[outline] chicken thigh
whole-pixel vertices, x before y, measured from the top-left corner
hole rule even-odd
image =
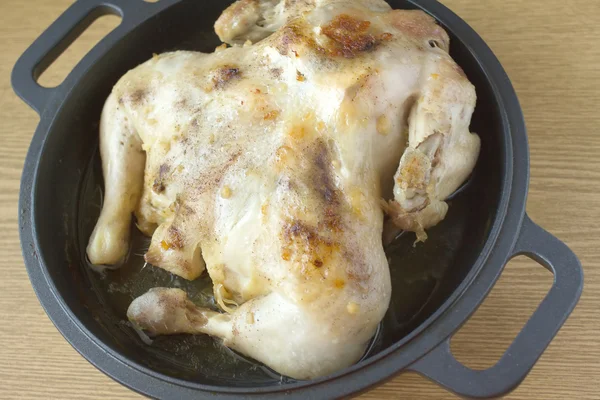
[[[414,231],[423,241],[426,229],[443,220],[448,207],[444,200],[468,178],[479,154],[479,137],[468,130],[476,99],[474,88],[448,53],[449,38],[431,17],[420,11],[392,10],[384,0],[241,0],[229,7],[214,25],[218,35],[225,43],[210,54],[182,51],[160,54],[124,75],[108,97],[101,116],[100,142],[105,188],[104,206],[86,251],[93,264],[118,265],[127,256],[132,213],[140,230],[152,238],[145,261],[192,281],[206,269],[213,282],[219,312],[195,306],[180,289],[155,288],[132,302],[127,318],[150,334],[203,333],[222,339],[223,344],[293,378],[308,379],[332,373],[359,360],[388,308],[391,291],[389,268],[381,240],[385,211],[400,229]]]

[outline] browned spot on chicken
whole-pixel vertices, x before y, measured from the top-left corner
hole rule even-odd
[[[167,164],[161,164],[159,168],[159,172],[157,177],[154,181],[153,186],[152,185],[154,192],[155,192],[159,194],[163,192],[166,188],[166,183],[165,181],[168,177],[168,175],[170,171],[170,166]]]
[[[195,212],[193,208],[185,204],[180,207],[178,207],[178,210],[185,216],[189,216],[195,214]]]
[[[200,126],[200,122],[199,122],[198,118],[193,118],[191,122],[190,121],[190,126],[193,128],[198,128]]]
[[[371,22],[357,19],[345,14],[337,15],[328,25],[322,27],[321,32],[331,40],[327,46],[323,47],[315,41],[314,34],[305,22],[298,20],[283,27],[278,35],[277,49],[283,56],[292,53],[295,57],[299,57],[304,49],[315,52],[321,56],[353,58],[376,47],[380,42],[392,40],[393,35],[387,32],[377,35],[368,32]]]
[[[292,126],[288,133],[290,137],[296,140],[299,140],[305,137],[306,133],[306,129],[305,126],[301,125],[295,125],[293,126]]]
[[[220,195],[221,193],[221,197],[225,199],[229,199],[232,195],[232,191],[230,187],[228,186],[224,186],[221,190]]]
[[[174,106],[175,110],[184,110],[188,108],[188,98],[184,97],[182,97],[182,98],[174,103]]]
[[[236,160],[240,157],[242,153],[241,151],[237,151],[237,152],[231,155],[228,160],[228,164],[229,166],[236,162]]]
[[[214,89],[221,89],[225,87],[228,83],[234,79],[241,77],[241,72],[239,68],[235,66],[231,65],[224,65],[214,71],[212,80]]]
[[[146,96],[148,94],[146,89],[138,89],[130,93],[127,97],[127,101],[133,105],[135,106],[139,105],[144,101]]]
[[[261,207],[261,214],[264,216],[266,216],[268,212],[269,206],[269,204],[268,203],[264,203]]]
[[[320,268],[340,250],[340,244],[325,237],[319,233],[319,229],[310,226],[299,220],[296,220],[284,225],[282,233],[282,240],[283,244],[282,251],[282,258],[287,261],[292,261],[299,267],[302,274],[309,276],[314,271]]]
[[[272,120],[276,119],[279,115],[281,113],[277,110],[272,110],[264,114],[264,120]]]
[[[181,232],[177,227],[173,226],[171,226],[168,230],[169,243],[172,248],[180,249],[184,247],[185,243],[184,237],[183,236]]]
[[[325,229],[331,232],[336,233],[343,231],[343,226],[341,217],[340,212],[340,206],[334,204],[330,204],[325,207],[323,214],[323,219],[320,221],[319,226],[320,229]]]
[[[371,50],[375,47],[378,41],[374,35],[367,32],[371,24],[370,22],[357,19],[346,14],[340,14],[333,19],[330,23],[322,28],[322,33],[333,41],[333,47],[331,50],[334,55],[340,55],[347,58],[352,58],[363,52]]]
[[[307,28],[299,22],[298,22],[285,25],[280,32],[279,43],[277,43],[277,50],[283,55],[287,55],[292,51],[297,58],[298,55],[294,47],[306,44],[309,48],[320,49],[324,53],[324,49],[317,45],[311,37],[303,32],[303,28]]]
[[[406,188],[410,188],[422,190],[426,190],[427,180],[427,174],[429,170],[429,167],[426,162],[426,156],[419,152],[415,151],[408,157],[406,161],[400,168],[398,176],[396,180],[399,185]]]
[[[154,182],[152,187],[154,192],[158,194],[159,194],[163,193],[166,189],[166,187],[162,181],[161,181],[157,178]]]
[[[342,217],[344,204],[342,204],[341,197],[334,181],[330,150],[326,142],[319,139],[314,142],[297,155],[301,163],[297,168],[307,168],[304,184],[309,191],[308,197],[314,201],[311,212],[315,221],[310,223],[298,218],[284,225],[282,233],[282,258],[298,265],[301,273],[305,275],[312,271],[326,267],[335,255],[339,253],[342,247],[340,234],[343,230]],[[294,161],[290,162],[295,165]]]
[[[159,177],[162,179],[166,178],[166,177],[170,170],[170,166],[167,164],[164,163],[160,165],[159,170]]]
[[[346,273],[348,277],[349,283],[351,282],[360,286],[368,280],[370,276],[369,269],[369,265],[365,261],[363,255],[355,250],[351,249],[346,249],[343,254],[343,255],[347,262],[347,266]]]
[[[214,189],[221,185],[223,179],[226,173],[233,164],[235,164],[238,159],[243,153],[239,150],[229,155],[229,159],[216,165],[211,169],[204,171],[196,176],[193,183],[194,192],[198,194]]]
[[[379,37],[382,41],[389,41],[393,39],[393,34],[387,32],[383,32]]]
[[[285,7],[287,8],[298,7],[299,5],[308,6],[314,6],[315,0],[285,0]]]
[[[276,150],[275,155],[275,161],[279,166],[283,166],[287,165],[290,161],[293,155],[293,151],[291,147],[287,146],[281,146]]]
[[[283,73],[283,69],[281,68],[272,68],[270,71],[274,79],[275,78],[280,78],[281,74]]]
[[[331,156],[325,143],[319,140],[317,143],[313,166],[313,178],[316,190],[320,195],[322,199],[326,204],[330,205],[339,204],[339,198],[338,191],[333,181],[332,176]]]
[[[297,73],[296,80],[301,82],[305,81],[305,77],[300,71],[296,71]]]

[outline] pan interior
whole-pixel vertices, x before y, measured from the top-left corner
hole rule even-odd
[[[51,127],[39,165],[34,197],[34,217],[40,253],[46,263],[50,279],[66,305],[85,328],[110,348],[139,364],[166,375],[198,383],[226,387],[256,387],[278,385],[290,381],[259,364],[231,352],[209,337],[184,335],[156,338],[151,346],[145,344],[126,322],[125,312],[132,299],[157,286],[179,287],[187,291],[194,302],[214,307],[210,280],[206,275],[191,283],[150,265],[145,267],[142,255],[149,241],[134,230],[134,244],[127,264],[119,270],[98,273],[89,268],[85,256],[85,247],[99,213],[103,186],[98,147],[98,123],[102,105],[115,82],[128,70],[158,53],[177,49],[211,51],[220,44],[212,29],[213,23],[226,5],[224,1],[207,1],[183,0],[138,27],[97,62],[66,100]],[[493,90],[474,56],[458,40],[452,40],[451,53],[477,88],[478,102],[471,127],[482,138],[482,153],[472,178],[465,189],[451,200],[447,219],[429,231],[429,240],[414,247],[414,234],[401,235],[386,249],[390,262],[393,290],[391,305],[366,357],[371,356],[400,341],[436,311],[461,283],[479,256],[496,215],[504,174],[503,157],[505,133],[501,121],[501,112],[493,94]],[[389,2],[395,8],[416,8],[410,2],[400,0]]]

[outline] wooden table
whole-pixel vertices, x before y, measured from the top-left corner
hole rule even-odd
[[[520,98],[528,126],[531,152],[531,185],[527,210],[534,220],[566,242],[579,256],[585,268],[585,289],[578,307],[522,385],[510,395],[510,399],[600,399],[600,222],[600,0],[443,0],[446,4],[473,26],[494,50],[506,69]],[[0,284],[0,398],[49,398],[62,399],[137,398],[141,397],[114,382],[85,361],[61,336],[44,313],[31,288],[21,257],[17,224],[17,204],[20,175],[28,145],[38,121],[38,116],[14,95],[9,84],[10,72],[18,56],[70,4],[71,0],[3,0],[0,4],[1,59],[0,108],[0,269],[3,275]],[[469,366],[480,369],[490,366],[499,358],[550,287],[552,276],[532,261],[520,258],[510,262],[500,281],[479,311],[453,339],[452,346],[455,355]],[[364,399],[397,398],[454,398],[451,394],[415,374],[404,374],[365,395]],[[63,60],[43,77],[43,82],[56,82],[105,31],[115,25],[116,17],[98,21],[68,51]]]

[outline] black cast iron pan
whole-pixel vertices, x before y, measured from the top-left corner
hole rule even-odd
[[[149,347],[124,322],[124,307],[134,296],[154,285],[184,285],[201,299],[204,288],[211,282],[202,279],[191,285],[150,267],[142,270],[140,258],[132,253],[130,266],[119,271],[98,274],[86,266],[85,245],[99,211],[101,181],[97,148],[98,122],[103,102],[118,79],[127,71],[157,53],[177,49],[211,51],[219,43],[212,30],[213,23],[230,1],[208,0],[162,0],[153,4],[140,0],[78,0],[32,44],[18,61],[11,76],[15,92],[40,114],[40,121],[29,150],[22,177],[20,201],[20,229],[23,252],[30,279],[40,301],[52,321],[74,348],[103,372],[136,391],[155,398],[331,398],[357,394],[405,370],[417,371],[460,395],[483,398],[506,394],[522,381],[578,302],[583,283],[582,269],[575,255],[560,241],[533,223],[525,214],[529,161],[526,133],[522,113],[511,83],[493,53],[468,25],[435,0],[390,0],[394,8],[421,8],[435,17],[451,35],[451,53],[477,88],[478,102],[471,129],[482,137],[482,155],[469,185],[452,200],[448,219],[430,232],[430,240],[414,249],[410,235],[401,236],[388,248],[394,293],[391,306],[370,349],[361,362],[334,375],[310,381],[294,381],[279,376],[261,366],[225,351],[206,336],[162,338]],[[460,364],[450,353],[449,339],[480,305],[510,258],[524,253],[555,274],[552,289],[497,364],[485,371],[474,371]],[[109,13],[122,16],[122,23],[93,48],[58,87],[50,89],[39,86],[35,80],[96,17]]]

